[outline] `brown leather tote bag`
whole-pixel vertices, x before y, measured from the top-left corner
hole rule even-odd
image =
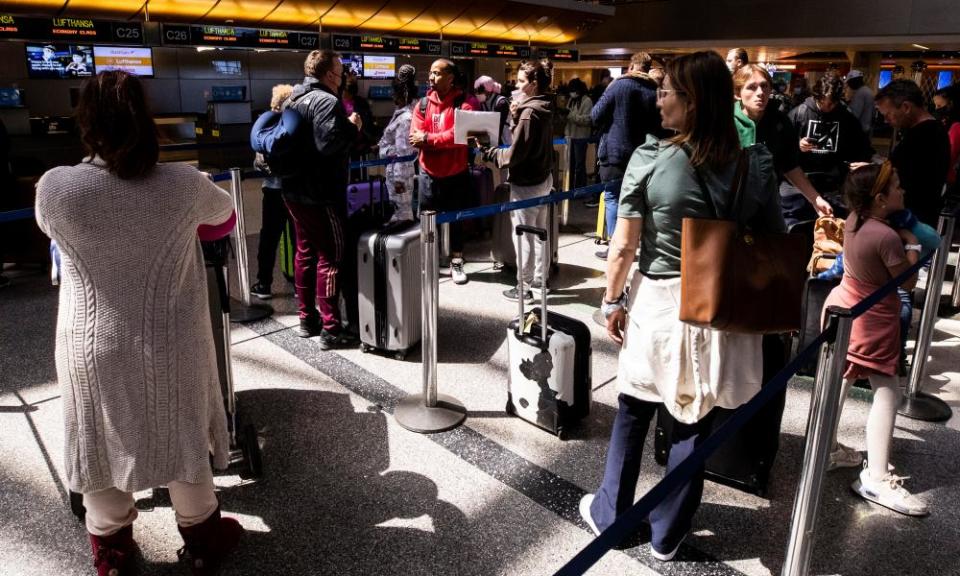
[[[801,304],[808,247],[802,235],[750,231],[743,221],[741,211],[749,164],[749,153],[741,150],[731,192],[735,199],[729,216],[720,216],[698,169],[698,182],[708,204],[717,218],[683,218],[681,234],[681,293],[680,320],[697,326],[732,332],[760,334],[798,331],[801,324]]]

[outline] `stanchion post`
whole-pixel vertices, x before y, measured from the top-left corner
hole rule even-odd
[[[934,254],[927,280],[923,309],[906,391],[898,413],[904,416],[919,420],[935,422],[948,420],[952,414],[951,408],[942,400],[931,395],[923,393],[920,389],[926,366],[928,350],[933,336],[934,326],[937,320],[943,281],[955,226],[955,218],[953,214],[941,213],[938,229],[942,230],[941,244]]]
[[[439,296],[438,234],[435,211],[423,211],[421,215],[421,244],[422,265],[421,278],[422,300],[422,359],[423,393],[419,395],[409,395],[398,404],[393,415],[398,424],[409,430],[420,433],[431,433],[447,431],[460,425],[466,419],[466,408],[453,397],[438,393],[437,356],[437,340]]]
[[[230,168],[231,184],[230,188],[236,216],[236,226],[234,230],[234,237],[236,249],[236,257],[239,287],[241,296],[241,306],[234,306],[230,321],[242,323],[263,319],[273,314],[273,310],[270,306],[251,303],[250,287],[248,265],[248,256],[246,240],[242,184],[242,174],[240,168]]]
[[[956,263],[954,269],[954,274],[952,286],[951,301],[951,306],[954,308],[960,308],[960,250],[958,250]],[[953,239],[949,237],[947,239],[947,245],[949,249],[952,249],[952,245]],[[953,217],[956,218],[956,212]]]
[[[853,319],[848,309],[831,306],[827,310],[829,324],[836,326],[836,335],[833,343],[825,343],[821,349],[815,386],[811,400],[807,429],[803,466],[794,504],[789,538],[782,576],[807,576],[814,539],[814,529],[820,501],[822,485],[832,447],[833,433],[838,424],[840,395],[843,388],[842,382]]]
[[[572,189],[572,180],[573,164],[571,155],[573,148],[569,139],[560,144],[561,150],[559,156],[562,169],[561,183],[554,183],[555,188],[563,192],[568,191]],[[569,223],[570,200],[564,200],[561,204],[561,225],[566,227]]]

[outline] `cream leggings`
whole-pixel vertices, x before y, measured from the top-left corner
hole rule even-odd
[[[884,478],[888,473],[888,465],[896,415],[901,398],[901,392],[899,388],[899,378],[892,376],[873,373],[868,377],[874,393],[873,401],[868,417],[866,431],[868,468],[871,477],[877,480]],[[843,389],[840,401],[840,414],[842,414],[843,403],[854,380],[846,378],[843,382]],[[834,446],[837,446],[835,429],[834,434]]]
[[[89,533],[98,536],[108,536],[129,525],[137,518],[138,513],[134,505],[133,494],[109,487],[108,489],[84,494],[83,501],[86,508],[86,526]],[[175,481],[171,482],[167,485],[178,525],[182,527],[194,526],[203,522],[216,510],[218,503],[214,490],[212,478],[204,482],[197,484]]]

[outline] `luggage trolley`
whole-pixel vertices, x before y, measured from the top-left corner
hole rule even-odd
[[[203,243],[204,256],[206,261],[208,293],[210,300],[211,322],[216,351],[219,379],[227,418],[230,437],[230,451],[229,470],[234,470],[243,479],[256,479],[262,475],[262,457],[256,427],[245,419],[238,408],[233,378],[231,356],[230,300],[226,272],[227,259],[230,247],[229,237],[212,242]]]
[[[230,342],[230,300],[227,285],[226,266],[230,248],[229,237],[215,241],[202,243],[206,268],[212,330],[215,344],[220,385],[227,417],[230,439],[229,470],[234,471],[244,480],[257,479],[262,475],[262,458],[257,431],[253,424],[246,421],[238,409],[232,373]],[[76,517],[83,520],[86,512],[81,493],[69,491],[69,502],[71,510]]]

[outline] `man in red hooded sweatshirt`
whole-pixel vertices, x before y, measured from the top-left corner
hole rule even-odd
[[[430,189],[421,193],[420,208],[441,212],[464,209],[469,207],[471,181],[468,170],[468,146],[454,143],[454,121],[455,109],[474,110],[462,91],[455,84],[457,69],[452,61],[440,58],[431,65],[429,76],[430,89],[426,97],[426,107],[422,103],[415,108],[411,126],[410,143],[420,150],[419,164],[431,181]],[[464,270],[462,224],[454,221],[450,226],[451,272],[452,280],[457,284],[465,284],[468,279]]]

